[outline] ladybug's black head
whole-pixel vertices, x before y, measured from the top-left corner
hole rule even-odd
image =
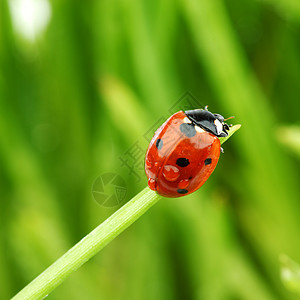
[[[224,122],[224,118],[222,115],[218,114],[214,114],[210,112],[206,109],[205,110],[201,109],[197,109],[195,110],[191,110],[185,111],[186,116],[191,120],[194,125],[198,126],[207,131],[213,134],[218,137],[226,137],[228,134],[227,130],[229,130],[229,125],[225,123]]]

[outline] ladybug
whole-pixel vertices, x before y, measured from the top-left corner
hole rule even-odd
[[[192,193],[202,186],[215,169],[222,149],[218,137],[226,137],[230,126],[224,122],[225,120],[223,116],[219,114],[215,114],[208,111],[206,105],[205,109],[199,109],[184,111],[180,111],[172,115],[155,133],[148,148],[145,159],[145,171],[148,178],[148,186],[159,194],[166,197],[180,197]]]

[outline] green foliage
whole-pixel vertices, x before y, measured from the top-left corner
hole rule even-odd
[[[292,152],[295,153],[300,159],[300,127],[298,126],[282,126],[278,128],[277,133],[277,137],[280,142],[288,149]]]
[[[283,282],[287,288],[288,289],[299,294],[300,292],[300,265],[295,262],[287,256],[286,255],[282,255],[280,256],[281,268],[281,278]]]
[[[285,253],[300,262],[299,158],[286,149],[297,147],[297,138],[285,131],[276,136],[282,125],[299,126],[300,103],[297,97],[300,93],[299,4],[297,0],[229,0],[131,1],[109,0],[83,2],[51,1],[52,15],[48,28],[33,42],[26,40],[17,33],[12,23],[7,0],[2,0],[0,12],[0,247],[0,299],[10,298],[79,240],[119,208],[102,207],[91,197],[92,184],[99,175],[108,172],[119,173],[127,184],[126,201],[147,185],[142,168],[142,155],[134,154],[138,177],[120,163],[126,151],[137,142],[144,152],[147,145],[146,134],[170,115],[173,107],[186,90],[190,91],[202,105],[227,117],[236,116],[232,122],[244,126],[224,147],[224,152],[214,173],[198,192],[180,199],[164,199],[92,260],[77,271],[50,295],[47,299],[208,299],[294,299],[295,295],[285,288],[278,274],[278,255]],[[184,100],[181,105],[186,109],[196,108]]]

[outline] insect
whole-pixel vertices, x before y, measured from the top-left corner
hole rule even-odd
[[[230,125],[226,124],[223,116],[219,114],[215,114],[208,111],[206,105],[205,109],[199,109],[184,111],[180,111],[172,115],[155,133],[149,145],[145,159],[145,171],[148,178],[148,186],[159,194],[166,197],[180,197],[192,193],[202,186],[213,172],[217,164],[222,149],[218,137],[223,137],[227,136]]]

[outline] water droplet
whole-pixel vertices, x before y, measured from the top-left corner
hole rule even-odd
[[[164,168],[163,173],[163,177],[164,175],[165,179],[172,182],[177,180],[179,178],[180,174],[179,169],[177,167],[170,165],[165,165]]]
[[[151,178],[149,178],[148,181],[148,185],[150,189],[156,191],[156,183],[155,179]]]
[[[189,183],[189,179],[183,179],[185,180],[181,180],[178,185],[178,188],[181,189],[186,189],[188,187]]]
[[[146,167],[150,169],[152,168],[152,162],[151,162],[147,160],[145,162]]]

